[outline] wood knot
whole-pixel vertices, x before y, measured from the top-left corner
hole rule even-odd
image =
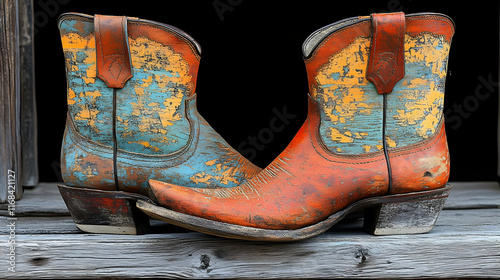
[[[35,266],[41,266],[45,265],[49,262],[49,258],[41,257],[36,257],[31,259],[30,258],[30,263]]]
[[[209,255],[203,254],[200,257],[200,265],[199,269],[202,270],[207,270],[207,272],[209,272],[208,268],[210,265],[210,261],[211,259]]]
[[[366,263],[370,254],[368,249],[361,248],[356,251],[355,258],[359,260],[358,266],[362,266],[366,265]]]

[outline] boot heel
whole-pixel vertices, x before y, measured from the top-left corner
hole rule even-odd
[[[420,193],[403,195],[395,195],[388,197],[389,202],[384,202],[377,206],[365,209],[364,226],[364,230],[371,234],[378,235],[413,234],[425,233],[430,231],[434,226],[449,194],[451,185],[441,189],[425,192],[425,194]]]
[[[144,234],[149,226],[149,217],[135,207],[135,203],[139,198],[149,200],[148,198],[140,195],[127,193],[116,191],[108,191],[70,187],[62,185],[58,185],[60,193],[63,198],[76,225],[81,231],[92,233],[121,234]]]

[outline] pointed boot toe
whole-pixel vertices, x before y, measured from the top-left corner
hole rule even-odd
[[[320,234],[351,213],[364,210],[364,230],[376,235],[425,233],[432,229],[449,193],[449,155],[444,126],[443,107],[448,55],[455,25],[447,16],[429,13],[406,15],[402,13],[389,13],[347,19],[324,27],[313,33],[304,43],[303,50],[310,90],[307,119],[287,148],[268,166],[253,178],[234,188],[192,190],[176,186],[154,183],[157,205],[141,200],[137,205],[146,213],[184,227],[219,236],[253,240],[287,241],[304,239]]]
[[[161,200],[162,201],[175,201],[175,197],[182,193],[182,196],[188,195],[187,192],[190,192],[191,188],[187,188],[182,186],[175,185],[170,183],[156,180],[149,180],[149,189],[150,187],[149,195],[151,199],[155,204],[159,204]],[[170,197],[167,197],[166,194],[170,194]],[[162,203],[165,204],[167,203]]]

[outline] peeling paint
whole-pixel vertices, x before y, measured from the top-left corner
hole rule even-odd
[[[241,156],[224,141],[196,111],[196,98],[187,100],[188,93],[192,93],[195,82],[191,74],[191,67],[181,54],[175,53],[174,46],[163,45],[144,36],[135,38],[129,37],[129,41],[134,77],[128,81],[123,89],[116,89],[116,123],[118,151],[116,164],[120,190],[135,192],[148,195],[148,179],[162,180],[189,187],[234,187],[257,174],[261,170]],[[95,42],[92,21],[81,22],[73,18],[60,22],[60,27],[67,72],[68,88],[67,94],[69,118],[63,142],[61,166],[64,182],[70,186],[115,190],[113,162],[113,89],[108,88],[97,76]],[[192,131],[196,131],[191,153],[177,153],[186,147]]]
[[[353,43],[331,57],[327,63],[321,67],[316,78],[317,86],[313,88],[312,96],[317,100],[322,108],[321,112],[322,122],[320,129],[321,136],[327,146],[333,151],[344,154],[359,154],[379,151],[378,145],[382,143],[382,104],[374,86],[365,78],[370,45],[370,38],[358,37]]]
[[[383,148],[382,141],[382,123],[383,97],[377,93],[375,88],[365,77],[370,45],[370,38],[358,37],[353,43],[330,57],[329,61],[319,69],[316,79],[317,84],[313,89],[312,94],[322,107],[321,114],[322,120],[320,131],[324,143],[333,151],[344,154],[359,154],[379,151]],[[413,144],[428,138],[436,132],[442,115],[444,96],[444,88],[448,55],[450,44],[442,37],[427,33],[423,33],[415,37],[405,35],[405,78],[400,81],[388,95],[387,112],[386,140],[389,148],[397,148]]]
[[[427,33],[423,33],[416,37],[405,36],[405,78],[396,85],[392,93],[388,94],[387,115],[387,135],[393,139],[395,145],[388,147],[393,148],[402,147],[417,143],[430,137],[436,133],[442,116],[444,99],[445,81],[447,68],[448,54],[450,47],[450,43],[445,41],[443,37]]]
[[[112,90],[107,87],[102,81],[96,79],[95,43],[95,39],[93,35],[83,36],[74,32],[70,32],[65,34],[61,37],[63,49],[66,57],[66,62],[68,85],[67,99],[69,111],[79,132],[86,137],[90,138],[99,143],[107,145],[111,145],[112,141],[111,112],[108,108],[111,106]]]
[[[184,104],[192,77],[189,74],[189,65],[180,55],[175,53],[171,48],[144,37],[139,37],[135,39],[129,38],[129,42],[134,75],[126,87],[119,91],[117,102],[117,114],[120,118],[117,123],[117,137],[125,143],[121,148],[149,154],[166,154],[174,152],[185,146],[189,138],[189,122],[184,116]]]

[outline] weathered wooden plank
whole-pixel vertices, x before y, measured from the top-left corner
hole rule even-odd
[[[41,234],[84,234],[76,226],[73,220],[70,216],[62,216],[42,217],[39,216],[35,217],[16,217],[16,234],[28,234],[32,235]],[[191,232],[191,231],[157,220],[150,220],[151,226],[147,234],[166,234],[187,232]],[[8,217],[0,217],[0,225],[7,225],[13,220]],[[10,231],[8,227],[0,227],[0,235],[4,234],[8,235]]]
[[[463,209],[486,208],[500,208],[500,187],[498,182],[452,182],[452,190],[444,206],[445,209]]]
[[[44,279],[65,277],[78,279],[104,277],[143,278],[159,277],[178,278],[235,278],[246,279],[259,278],[263,279],[282,278],[298,279],[321,278],[411,278],[494,277],[500,275],[500,236],[496,233],[477,234],[452,232],[448,233],[437,230],[431,233],[417,236],[395,236],[373,237],[362,232],[328,233],[302,242],[286,243],[264,243],[229,240],[196,233],[130,236],[92,235],[88,234],[72,235],[22,235],[16,237],[16,272],[7,275],[13,279]]]
[[[500,210],[496,209],[472,209],[467,211],[461,210],[443,210],[434,229],[443,232],[454,232],[481,233],[500,232]],[[84,233],[77,229],[71,217],[69,216],[56,216],[46,217],[36,216],[34,217],[26,216],[16,217],[16,228],[17,234],[49,234]],[[148,234],[166,234],[186,232],[191,232],[191,231],[157,220],[151,220],[151,227]],[[337,233],[354,232],[358,232],[362,231],[362,219],[354,219],[340,222],[327,232]],[[9,217],[0,217],[0,225],[9,223]],[[0,226],[0,234],[8,234],[10,229]]]
[[[20,147],[19,143],[20,139],[20,105],[19,66],[19,37],[17,9],[18,5],[17,0],[6,0],[0,2],[0,105],[0,199],[0,203],[6,203],[10,196],[20,200],[22,195],[21,176],[21,170]]]
[[[35,88],[34,61],[34,32],[33,9],[33,0],[19,0],[19,40],[20,62],[20,84],[21,106],[21,124],[22,174],[22,182],[23,186],[28,186],[32,187],[37,185],[39,176],[38,175],[37,128]]]
[[[215,278],[267,279],[280,278],[300,279],[317,278],[353,278],[362,279],[387,278],[492,278],[500,275],[500,208],[443,210],[434,229],[429,234],[393,236],[373,236],[363,232],[361,220],[345,221],[320,236],[300,242],[282,243],[253,242],[224,239],[188,231],[157,221],[153,221],[153,233],[140,236],[86,234],[78,231],[69,216],[43,217],[23,216],[11,221],[9,217],[0,217],[0,224],[5,225],[15,222],[14,236],[15,242],[15,273],[7,271],[7,277],[14,279],[38,279],[63,278],[85,279],[102,277],[133,278]],[[454,184],[456,194],[452,200],[452,205],[464,205],[470,208],[473,195],[496,199],[500,191],[495,184],[484,184],[470,185],[462,183]],[[36,203],[40,206],[62,201],[54,184],[42,184],[39,188],[27,191],[26,198],[18,202],[20,211],[26,214],[32,213],[22,204],[43,198]],[[7,246],[12,230],[7,226],[0,226],[0,238],[2,246]],[[485,205],[480,198],[474,205]],[[466,197],[461,192],[470,192]]]
[[[15,221],[16,227],[16,235],[23,235],[27,234],[31,235],[42,234],[80,234],[82,233],[75,225],[71,217],[67,216],[57,216],[53,217],[18,217],[14,220],[9,217],[0,217],[0,225],[9,225],[11,221]],[[2,226],[0,229],[0,234],[8,235],[10,232],[10,228]]]
[[[321,278],[357,278],[361,279],[376,278],[464,278],[497,277],[500,273],[500,209],[479,209],[475,210],[444,210],[434,230],[425,235],[373,236],[362,232],[359,220],[345,223],[322,235],[301,242],[279,243],[253,242],[225,239],[192,232],[153,234],[138,236],[83,234],[24,234],[26,227],[19,218],[19,231],[16,236],[16,272],[7,274],[11,279],[33,279],[68,278],[83,279],[103,277],[144,278],[160,277],[175,278],[220,278],[261,279],[283,278],[298,279]],[[66,226],[70,217],[58,217],[57,220],[65,220]],[[47,220],[42,219],[34,226],[42,226]],[[0,240],[6,240],[9,236],[3,233]]]
[[[14,211],[16,216],[31,216],[64,215],[69,215],[69,212],[57,188],[57,183],[40,183],[36,189],[27,189],[22,200],[16,202]],[[9,204],[0,204],[0,216],[5,216],[9,214],[7,212]]]

